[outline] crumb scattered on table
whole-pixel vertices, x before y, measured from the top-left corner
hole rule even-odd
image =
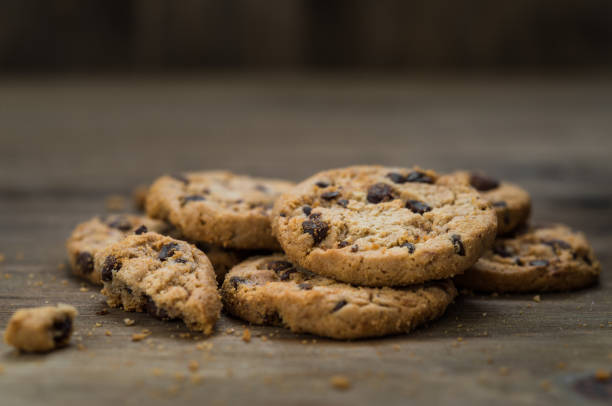
[[[594,375],[596,379],[602,382],[606,382],[611,379],[612,375],[610,371],[608,370],[602,369],[598,369],[595,373]]]
[[[351,383],[348,377],[347,377],[343,375],[335,375],[330,378],[330,383],[333,388],[340,390],[347,390],[351,387]]]
[[[249,329],[245,328],[242,335],[242,340],[247,343],[251,341],[251,331],[250,333]]]
[[[537,295],[533,296],[533,301],[537,302],[537,303],[541,302],[541,297],[540,295]]]
[[[123,321],[125,326],[131,326],[135,324],[135,320],[127,318],[126,317]]]

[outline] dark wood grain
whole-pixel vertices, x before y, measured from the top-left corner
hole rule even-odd
[[[161,404],[168,401],[198,404],[390,404],[447,403],[455,405],[606,403],[578,394],[573,382],[601,368],[612,369],[612,279],[609,275],[612,217],[612,136],[612,81],[593,79],[520,79],[491,81],[250,78],[213,77],[176,80],[88,79],[1,82],[0,88],[0,250],[7,258],[0,266],[0,326],[4,327],[12,312],[21,307],[68,301],[78,307],[77,334],[70,347],[47,355],[21,355],[0,343],[0,403],[4,405]],[[224,316],[212,338],[179,338],[188,331],[180,323],[167,323],[114,309],[103,316],[104,300],[93,286],[83,284],[58,266],[65,263],[64,241],[76,223],[104,211],[104,198],[110,194],[128,194],[135,185],[148,182],[163,173],[200,168],[228,168],[239,172],[301,179],[320,169],[357,163],[416,164],[441,170],[475,167],[525,186],[533,196],[535,222],[561,221],[586,232],[604,266],[600,286],[572,293],[543,294],[540,304],[532,300],[533,295],[465,296],[458,299],[443,319],[409,335],[347,343],[293,334],[276,328],[252,327],[252,342],[242,342],[243,322]],[[348,376],[353,385],[348,391],[333,390],[328,381],[335,373]],[[152,330],[150,341],[130,342],[131,334],[145,328]],[[198,360],[200,381],[192,382],[188,361]],[[209,351],[195,348],[199,342],[213,344]],[[123,325],[125,316],[137,320],[133,327]],[[265,342],[259,337],[274,334]]]

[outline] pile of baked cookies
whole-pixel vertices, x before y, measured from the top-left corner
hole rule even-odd
[[[109,305],[131,311],[144,311],[163,319],[182,319],[190,329],[211,334],[223,308],[227,313],[253,324],[284,326],[295,332],[305,332],[338,339],[350,339],[405,333],[442,315],[458,294],[456,287],[485,292],[539,292],[577,289],[596,283],[601,267],[584,236],[563,225],[529,226],[530,197],[523,188],[479,174],[460,171],[443,176],[431,170],[374,166],[356,166],[320,172],[298,184],[280,180],[255,178],[222,171],[202,171],[158,178],[145,194],[146,215],[117,215],[92,219],[77,226],[66,244],[73,273],[101,286]]]

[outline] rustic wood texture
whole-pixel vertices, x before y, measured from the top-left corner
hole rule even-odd
[[[17,308],[67,301],[80,310],[71,347],[45,355],[22,355],[0,343],[0,404],[5,405],[45,404],[50,405],[160,404],[164,403],[281,405],[294,404],[434,404],[443,402],[455,405],[524,404],[609,404],[612,383],[594,383],[585,396],[575,389],[577,381],[601,369],[612,369],[612,279],[609,272],[612,217],[612,113],[612,81],[594,79],[422,80],[349,78],[244,78],[218,77],[175,80],[94,79],[5,81],[0,82],[0,251],[6,258],[0,265],[0,330]],[[76,223],[105,211],[104,198],[112,194],[128,194],[135,185],[148,182],[162,173],[193,169],[224,168],[246,173],[301,179],[317,170],[359,163],[418,165],[443,170],[474,167],[525,186],[533,195],[535,221],[561,221],[586,232],[604,266],[600,286],[572,293],[543,294],[539,303],[530,295],[462,295],[441,320],[405,336],[347,342],[291,334],[282,329],[253,326],[251,343],[241,341],[244,323],[223,315],[212,338],[179,336],[187,331],[183,325],[112,309],[105,316],[98,313],[107,307],[97,289],[74,278],[58,265],[65,263],[64,241]],[[339,373],[349,378],[352,388],[344,391],[332,388],[329,378]],[[131,342],[131,334],[146,328],[153,332],[147,341]],[[200,364],[195,374],[187,366],[192,359]],[[134,326],[124,326],[126,316],[137,321]],[[213,345],[211,349],[197,349],[200,343]]]

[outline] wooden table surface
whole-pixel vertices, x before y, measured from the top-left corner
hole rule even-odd
[[[2,79],[0,85],[0,251],[6,258],[0,265],[0,330],[17,308],[62,302],[74,304],[80,311],[71,347],[45,355],[22,355],[0,343],[0,405],[81,405],[185,403],[218,405],[357,404],[447,404],[460,405],[522,404],[611,404],[612,382],[598,383],[591,377],[597,369],[612,370],[612,279],[610,275],[612,234],[612,80],[604,78],[413,79],[248,77],[214,76],[176,80],[153,78]],[[165,322],[111,308],[104,316],[105,302],[95,287],[74,279],[61,265],[65,263],[64,241],[76,223],[105,212],[105,196],[129,193],[135,185],[148,182],[163,173],[194,169],[227,168],[239,172],[298,180],[323,169],[359,163],[420,166],[437,169],[476,168],[525,186],[533,196],[535,222],[560,221],[586,232],[604,267],[598,287],[571,293],[543,294],[539,303],[530,295],[471,295],[459,297],[442,319],[409,335],[346,343],[287,332],[282,329],[253,326],[251,343],[241,341],[244,323],[223,315],[212,338],[186,337],[187,330],[179,322]],[[330,376],[344,374],[353,385],[346,391],[332,388]],[[131,334],[146,328],[153,332],[147,341],[131,342]],[[194,359],[200,367],[195,374],[187,366]],[[137,320],[134,326],[124,326],[125,316]]]

